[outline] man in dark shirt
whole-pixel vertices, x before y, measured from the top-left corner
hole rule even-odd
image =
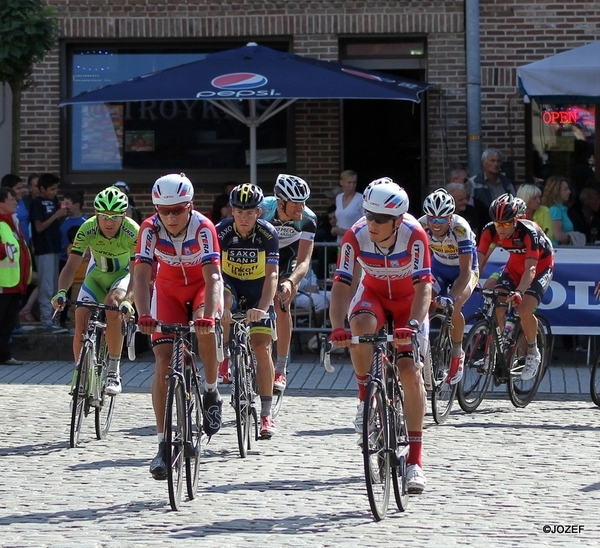
[[[497,149],[489,148],[484,151],[481,158],[482,166],[482,171],[478,174],[470,179],[473,189],[473,197],[483,203],[486,207],[490,206],[491,202],[504,193],[515,195],[515,189],[512,183],[501,171],[501,167],[502,159],[501,154]]]
[[[600,240],[600,194],[595,188],[587,187],[581,190],[579,197],[576,203],[568,209],[568,215],[573,223],[574,230],[584,233],[586,237],[586,243],[593,245],[596,241]]]

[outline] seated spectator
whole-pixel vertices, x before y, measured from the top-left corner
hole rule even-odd
[[[582,232],[586,237],[586,245],[594,245],[600,238],[600,194],[595,188],[585,187],[581,191],[575,204],[568,209],[568,215],[572,222],[575,231]]]
[[[567,204],[571,194],[569,183],[564,176],[557,175],[548,178],[542,194],[542,204],[549,208],[552,220],[553,232],[552,244],[555,246],[564,245],[568,245],[572,242],[569,233],[574,231],[573,223],[568,215]]]
[[[554,233],[552,220],[549,208],[541,204],[542,196],[542,192],[537,186],[530,184],[522,184],[517,191],[517,197],[521,198],[525,203],[527,207],[524,218],[535,221],[544,231],[549,238],[553,239]]]
[[[316,274],[312,269],[309,269],[306,275],[301,281],[294,302],[296,307],[311,311],[313,306],[316,314],[317,325],[321,325],[323,322],[325,310],[329,308],[330,300],[330,291],[323,290],[319,287]]]

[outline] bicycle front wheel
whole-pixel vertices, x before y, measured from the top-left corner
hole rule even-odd
[[[170,505],[173,510],[178,510],[181,502],[183,488],[184,466],[184,444],[186,428],[186,407],[184,388],[179,378],[173,376],[170,381],[165,412],[165,428],[164,433],[166,445],[166,461],[168,469],[167,477]]]
[[[599,369],[600,365],[600,353],[594,363],[592,367],[591,373],[590,384],[590,392],[592,401],[595,405],[600,406],[600,373]]]
[[[534,399],[547,367],[547,362],[549,358],[546,331],[540,322],[538,322],[537,335],[537,345],[540,356],[540,363],[534,377],[528,380],[522,380],[521,375],[525,362],[527,354],[527,342],[520,325],[515,335],[515,343],[508,355],[507,360],[510,370],[510,377],[508,383],[508,393],[511,401],[515,407],[525,407]]]
[[[77,379],[73,388],[71,407],[70,442],[70,447],[75,448],[78,444],[82,426],[83,418],[86,413],[89,382],[91,368],[93,368],[93,355],[91,342],[85,342],[81,352],[79,361],[76,368]]]
[[[472,413],[477,409],[485,397],[495,362],[495,350],[488,320],[480,320],[472,327],[468,334],[464,345],[465,355],[463,379],[458,383],[457,396],[460,407],[467,413]]]
[[[364,402],[363,429],[363,449],[364,467],[367,491],[370,507],[376,521],[383,519],[387,512],[389,501],[391,476],[390,457],[387,441],[387,412],[381,388],[376,382],[371,382],[367,390],[367,396]]]
[[[105,438],[108,433],[112,420],[116,399],[115,397],[105,394],[104,390],[106,382],[108,359],[108,351],[103,332],[99,348],[96,364],[96,377],[95,381],[99,389],[98,399],[95,403],[95,424],[96,436],[99,440]]]
[[[444,316],[433,317],[432,322],[439,323],[439,330],[436,330],[436,335],[430,347],[432,375],[432,384],[431,401],[433,418],[437,424],[441,424],[445,422],[451,411],[456,396],[457,386],[448,384],[447,380],[450,365],[452,345],[447,327],[442,323],[446,321]]]
[[[392,481],[396,503],[400,512],[404,512],[408,508],[409,498],[409,494],[407,486],[407,459],[409,452],[409,447],[408,432],[405,419],[403,399],[399,386],[394,380],[394,391],[391,397],[392,403],[393,420],[389,427],[394,429],[394,435],[395,451],[392,457],[393,463],[391,464],[392,476]]]
[[[236,417],[236,427],[239,452],[241,458],[245,458],[251,445],[250,434],[250,409],[252,397],[250,393],[250,381],[248,378],[248,371],[247,362],[250,358],[246,352],[236,347],[232,353],[231,360],[234,366],[235,383],[234,398],[234,402]]]
[[[203,431],[203,409],[198,377],[193,374],[190,368],[186,374],[188,377],[187,384],[190,388],[190,398],[188,404],[188,410],[190,433],[187,443],[185,464],[186,468],[185,474],[186,478],[187,493],[190,500],[194,499],[197,493],[200,470],[201,446]]]

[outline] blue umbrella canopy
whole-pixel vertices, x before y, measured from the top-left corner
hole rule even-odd
[[[327,61],[303,57],[292,53],[278,51],[252,43],[243,47],[209,54],[204,59],[149,74],[136,77],[123,82],[84,92],[72,98],[61,101],[59,105],[170,100],[206,100],[250,127],[250,152],[251,182],[256,183],[256,129],[261,123],[299,99],[390,99],[420,102],[420,94],[428,88],[429,84]],[[256,99],[272,101],[267,109],[258,116],[256,112]],[[240,100],[249,100],[249,115],[245,114],[239,104]]]

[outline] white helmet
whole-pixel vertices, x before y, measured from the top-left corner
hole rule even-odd
[[[453,197],[449,192],[442,188],[439,188],[426,197],[423,204],[423,210],[426,215],[437,217],[444,217],[453,214],[455,210],[455,202]]]
[[[407,212],[409,205],[409,199],[407,194],[404,189],[387,177],[384,177],[373,181],[368,185],[363,194],[363,206],[364,210],[369,212],[397,217]]]
[[[184,173],[178,174],[171,174],[160,177],[154,184],[152,190],[152,201],[154,205],[172,205],[191,202],[194,195],[194,189],[190,180],[186,177]]]
[[[297,202],[305,202],[310,196],[310,189],[307,183],[302,178],[292,175],[278,174],[274,188],[274,192],[277,197],[286,201]]]

